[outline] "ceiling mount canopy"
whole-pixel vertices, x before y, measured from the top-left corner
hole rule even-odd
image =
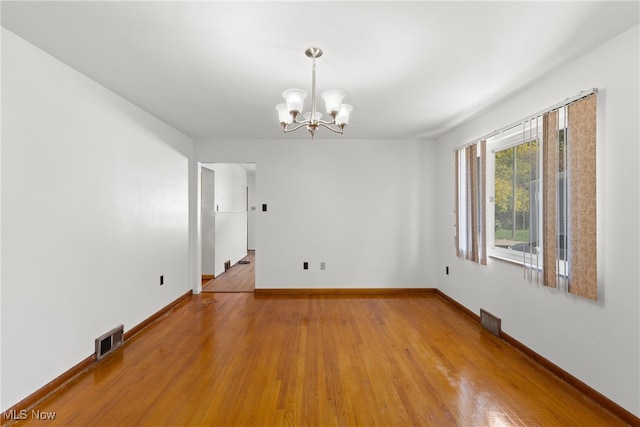
[[[332,118],[328,121],[321,120],[322,114],[316,111],[316,61],[323,53],[321,49],[316,47],[310,47],[305,52],[306,56],[312,59],[312,78],[311,111],[303,113],[303,104],[307,94],[304,90],[294,88],[286,90],[282,94],[286,102],[276,105],[279,116],[279,120],[285,133],[292,132],[305,126],[313,139],[318,128],[323,127],[335,133],[343,134],[344,127],[348,124],[352,106],[341,103],[346,94],[340,90],[328,90],[320,94],[324,100],[327,114]]]

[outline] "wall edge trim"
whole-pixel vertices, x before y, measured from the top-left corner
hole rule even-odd
[[[396,295],[419,294],[433,294],[437,293],[436,288],[261,288],[253,290],[256,296],[263,295]]]

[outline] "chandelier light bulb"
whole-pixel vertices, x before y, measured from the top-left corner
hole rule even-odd
[[[306,112],[302,115],[304,119],[309,121],[312,119],[311,114],[311,112]],[[323,115],[320,113],[316,111],[315,114],[315,119],[319,120],[321,119]]]
[[[303,111],[303,104],[305,99],[307,95],[305,91],[298,89],[293,88],[284,91],[282,95],[286,101],[287,108],[290,114],[294,115],[299,113]]]
[[[349,121],[350,114],[353,109],[350,105],[346,104],[342,104],[341,107],[340,111],[336,117],[335,122],[338,126],[343,127],[347,125]]]
[[[329,90],[322,93],[321,96],[324,99],[327,113],[335,117],[338,113],[342,104],[342,100],[344,99],[345,95],[344,91],[338,90]]]
[[[276,106],[275,108],[278,112],[279,118],[279,122],[284,126],[288,125],[292,123],[293,119],[292,115],[290,114],[286,103],[282,103],[277,105]]]

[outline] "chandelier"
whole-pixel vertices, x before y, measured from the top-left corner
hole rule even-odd
[[[304,91],[296,88],[285,90],[282,94],[286,102],[279,104],[275,107],[278,112],[280,124],[281,124],[285,133],[292,132],[305,126],[313,139],[318,128],[323,127],[335,133],[343,134],[344,127],[348,124],[350,114],[352,110],[352,106],[341,103],[346,94],[340,90],[329,90],[322,93],[321,95],[324,100],[327,113],[331,116],[331,121],[321,120],[322,116],[316,109],[316,59],[323,55],[322,49],[316,47],[312,47],[305,50],[305,55],[312,59],[312,78],[311,111],[303,113],[303,103],[308,94]]]

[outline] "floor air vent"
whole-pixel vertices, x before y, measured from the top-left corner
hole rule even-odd
[[[95,341],[96,357],[97,361],[101,359],[121,345],[122,345],[124,337],[123,332],[123,325],[121,325],[99,337]]]
[[[501,319],[500,319],[488,312],[480,308],[480,322],[483,327],[493,334],[499,337],[501,330]]]

